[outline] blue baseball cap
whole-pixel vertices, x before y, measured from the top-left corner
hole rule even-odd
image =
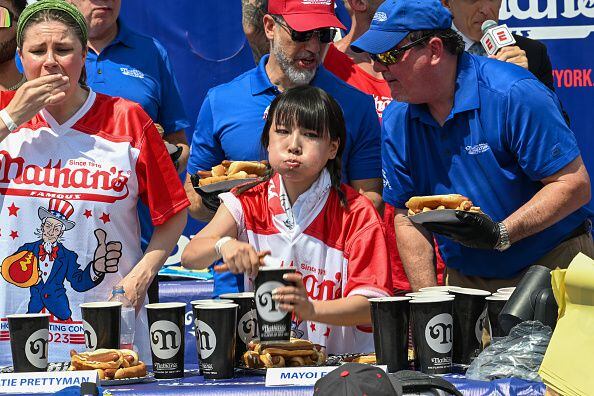
[[[383,53],[395,47],[411,32],[423,30],[443,30],[451,28],[452,22],[452,14],[437,0],[386,0],[380,6],[374,16],[369,30],[365,33],[350,46],[354,52],[365,52],[373,54]]]

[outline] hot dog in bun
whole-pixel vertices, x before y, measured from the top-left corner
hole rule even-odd
[[[94,351],[77,353],[71,350],[71,363],[70,370],[97,370],[100,379],[120,379],[127,378],[142,377],[147,375],[146,366],[143,362],[139,360],[138,355],[135,351],[127,349],[99,349]]]

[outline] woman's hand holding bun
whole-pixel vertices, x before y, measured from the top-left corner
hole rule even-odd
[[[65,99],[66,93],[70,87],[69,77],[59,74],[51,74],[34,79],[23,84],[16,92],[14,97],[5,109],[14,122],[19,126],[28,121],[43,108],[49,105],[54,105]]]

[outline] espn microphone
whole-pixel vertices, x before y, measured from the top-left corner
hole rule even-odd
[[[480,41],[486,52],[489,56],[494,54],[502,48],[516,43],[514,38],[508,27],[504,24],[498,26],[496,22],[492,20],[487,20],[482,24],[481,29],[484,34]]]

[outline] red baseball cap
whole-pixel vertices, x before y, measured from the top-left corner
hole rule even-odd
[[[336,16],[334,10],[334,0],[269,0],[268,5],[268,14],[282,15],[288,25],[293,29],[299,32],[331,27],[346,29]]]

